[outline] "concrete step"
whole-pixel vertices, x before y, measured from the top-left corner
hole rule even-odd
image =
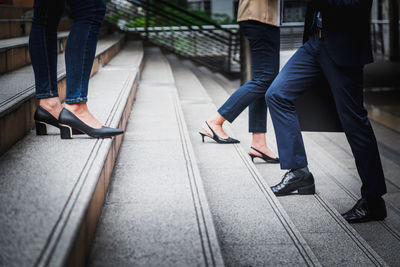
[[[0,19],[0,39],[4,39],[11,38],[21,37],[29,35],[30,30],[31,26],[31,20],[29,19]]]
[[[172,67],[189,133],[194,149],[214,220],[218,238],[220,242],[223,256],[227,266],[258,266],[273,265],[320,266],[319,261],[271,190],[240,145],[220,145],[210,142],[202,143],[199,133],[202,121],[209,117],[215,110],[214,104],[195,75],[173,55],[168,55],[167,57]]]
[[[123,136],[122,135],[112,139],[93,139],[82,136],[69,140],[61,140],[57,130],[53,128],[49,136],[38,136],[32,131],[0,158],[0,262],[2,266],[84,266],[94,232],[101,210],[113,168]],[[136,90],[137,81],[140,73],[143,51],[140,42],[128,42],[120,53],[92,78],[89,87],[89,107],[95,117],[108,126],[125,129]]]
[[[29,35],[24,37],[19,37],[0,40],[0,74],[12,71],[27,65],[30,64],[30,59],[28,46],[29,40]],[[58,32],[58,41],[57,45],[59,53],[63,52],[66,42],[68,36],[68,32]]]
[[[400,173],[400,135],[396,132],[372,121],[371,122],[376,135],[381,156],[384,171],[388,188],[388,192],[384,197],[386,201],[389,213],[389,216],[384,223],[373,223],[369,224],[353,225],[355,229],[369,244],[390,266],[398,266],[400,258],[396,253],[400,248],[398,244],[400,228],[399,227],[400,218],[398,216],[400,213],[400,179],[398,174]],[[313,143],[306,142],[306,147],[309,158],[320,151],[324,151],[330,155],[330,157],[323,157],[321,161],[328,162],[323,166],[333,166],[333,173],[321,174],[321,177],[329,176],[329,180],[323,180],[319,177],[317,181],[318,185],[317,189],[322,196],[332,204],[330,205],[341,213],[346,211],[360,197],[359,193],[361,184],[356,168],[353,155],[344,134],[342,133],[303,133],[305,140],[310,139]],[[224,88],[230,95],[237,88],[238,82],[235,87]],[[352,175],[340,173],[341,169],[349,171]],[[268,138],[274,143],[274,134],[270,134]],[[287,56],[281,56],[282,60],[281,64],[286,62]],[[225,80],[219,82],[220,86],[228,84]],[[320,164],[319,156],[315,156],[316,162]],[[315,153],[309,149],[315,148]],[[269,125],[273,124],[269,121]]]
[[[147,48],[143,72],[136,100],[117,162],[109,191],[98,227],[88,266],[220,266],[224,265],[210,212],[199,172],[178,98],[174,80],[168,63],[158,48]]]
[[[6,39],[19,37],[28,36],[31,28],[32,22],[31,18],[9,19],[2,19],[4,18],[0,19],[0,39]],[[59,23],[58,30],[59,32],[68,31],[70,30],[73,21],[67,18],[62,18]]]
[[[320,263],[324,266],[334,266],[339,264],[345,266],[355,265],[360,266],[382,266],[386,264],[380,257],[358,233],[346,222],[342,218],[332,205],[322,196],[318,194],[313,196],[303,196],[295,195],[288,197],[278,198],[280,203],[287,213],[302,236],[315,254]],[[184,68],[191,70],[199,81],[203,89],[203,94],[208,94],[215,103],[219,106],[230,96],[221,85],[222,79],[206,69],[202,67],[198,68],[189,62],[185,62]],[[234,132],[233,136],[241,140],[241,145],[242,150],[249,150],[250,144],[250,137],[248,133],[248,115],[246,110],[229,128],[232,128]],[[270,164],[257,163],[255,164],[250,163],[258,172],[262,180],[269,185],[279,182],[283,174],[278,165]],[[268,139],[271,146],[276,151],[274,136],[271,122],[269,121]],[[193,118],[193,131],[201,124],[201,120]],[[215,106],[210,105],[208,113],[213,113],[217,110]],[[227,155],[220,151],[215,152],[222,154],[225,162]],[[202,119],[207,119],[209,115],[205,114]],[[319,179],[319,172],[313,173]],[[222,175],[229,175],[229,172],[219,174]],[[206,144],[209,146],[219,146],[212,144]],[[214,149],[220,150],[220,147]]]
[[[34,0],[3,0],[3,3],[7,5],[10,5],[18,7],[32,8],[33,6]]]
[[[0,4],[0,18],[3,19],[19,19],[24,18],[31,17],[32,13],[32,8],[13,6],[12,5]]]
[[[26,134],[34,126],[33,114],[37,106],[37,102],[35,98],[35,90],[33,70],[31,65],[19,69],[0,76],[0,155],[8,149]],[[96,52],[96,56],[93,65],[92,76],[113,57],[121,48],[124,42],[124,35],[120,34],[114,34],[105,37],[99,40]],[[64,53],[58,56],[58,86],[60,98],[63,100],[65,96],[66,85],[65,72]],[[20,123],[15,123],[16,120]]]
[[[316,162],[315,165],[321,162],[332,162],[326,167],[327,179],[321,179],[320,194],[324,196],[338,211],[342,212],[354,203],[354,201],[360,197],[360,192],[361,183],[355,168],[354,159],[348,147],[344,135],[340,134],[325,133],[320,135],[310,134],[306,134],[305,139],[306,145],[318,148],[318,151],[310,151],[309,154],[313,154],[312,160]],[[400,248],[400,192],[398,184],[399,178],[399,168],[398,164],[385,156],[382,151],[386,154],[388,153],[380,146],[381,155],[388,188],[388,193],[384,196],[388,211],[388,216],[385,221],[358,225],[352,225],[385,261],[391,266],[400,266],[400,258],[399,254]]]

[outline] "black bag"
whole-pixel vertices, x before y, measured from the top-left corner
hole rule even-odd
[[[317,86],[313,88],[308,89],[295,103],[300,125],[302,131],[327,132],[341,132],[343,131],[337,111],[331,90],[326,80],[325,80]]]

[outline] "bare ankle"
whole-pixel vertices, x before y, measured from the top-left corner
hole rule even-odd
[[[77,103],[65,104],[65,108],[70,111],[76,114],[84,113],[88,111],[87,107],[86,102],[79,102]]]
[[[252,138],[252,146],[259,149],[267,148],[266,139],[265,133],[253,133]]]
[[[61,105],[60,99],[57,97],[53,97],[51,98],[44,98],[39,100],[39,105],[45,108],[53,109],[56,108],[60,107]]]
[[[59,98],[57,97],[51,97],[53,98],[48,98],[40,99],[39,101],[39,105],[47,111],[53,116],[58,119],[60,113],[62,109],[63,108]]]

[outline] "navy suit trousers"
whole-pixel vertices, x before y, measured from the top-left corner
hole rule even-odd
[[[363,197],[368,198],[379,197],[386,193],[386,186],[376,139],[363,104],[363,67],[345,67],[337,65],[330,57],[327,51],[323,40],[318,39],[314,34],[291,58],[276,78],[265,95],[267,104],[269,108],[275,131],[281,165],[281,169],[294,169],[304,167],[308,165],[302,137],[294,103],[307,89],[318,85],[324,76],[328,82],[332,92],[340,120],[356,161],[357,169],[362,181],[361,193]]]

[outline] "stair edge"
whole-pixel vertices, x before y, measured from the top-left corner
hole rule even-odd
[[[70,209],[70,216],[64,219],[64,224],[59,226],[59,231],[58,235],[52,238],[54,246],[45,250],[44,255],[37,265],[64,266],[85,266],[88,255],[89,256],[91,245],[107,192],[116,159],[123,139],[123,134],[112,139],[103,139],[97,144],[96,144],[98,151],[87,160],[91,161],[91,165],[83,174],[86,176]],[[135,73],[131,75],[121,92],[120,98],[114,104],[114,109],[107,122],[110,127],[118,127],[125,130],[136,93],[138,82],[143,66],[143,50],[142,50],[139,64],[136,69]],[[74,208],[75,203],[77,204],[77,208]]]

